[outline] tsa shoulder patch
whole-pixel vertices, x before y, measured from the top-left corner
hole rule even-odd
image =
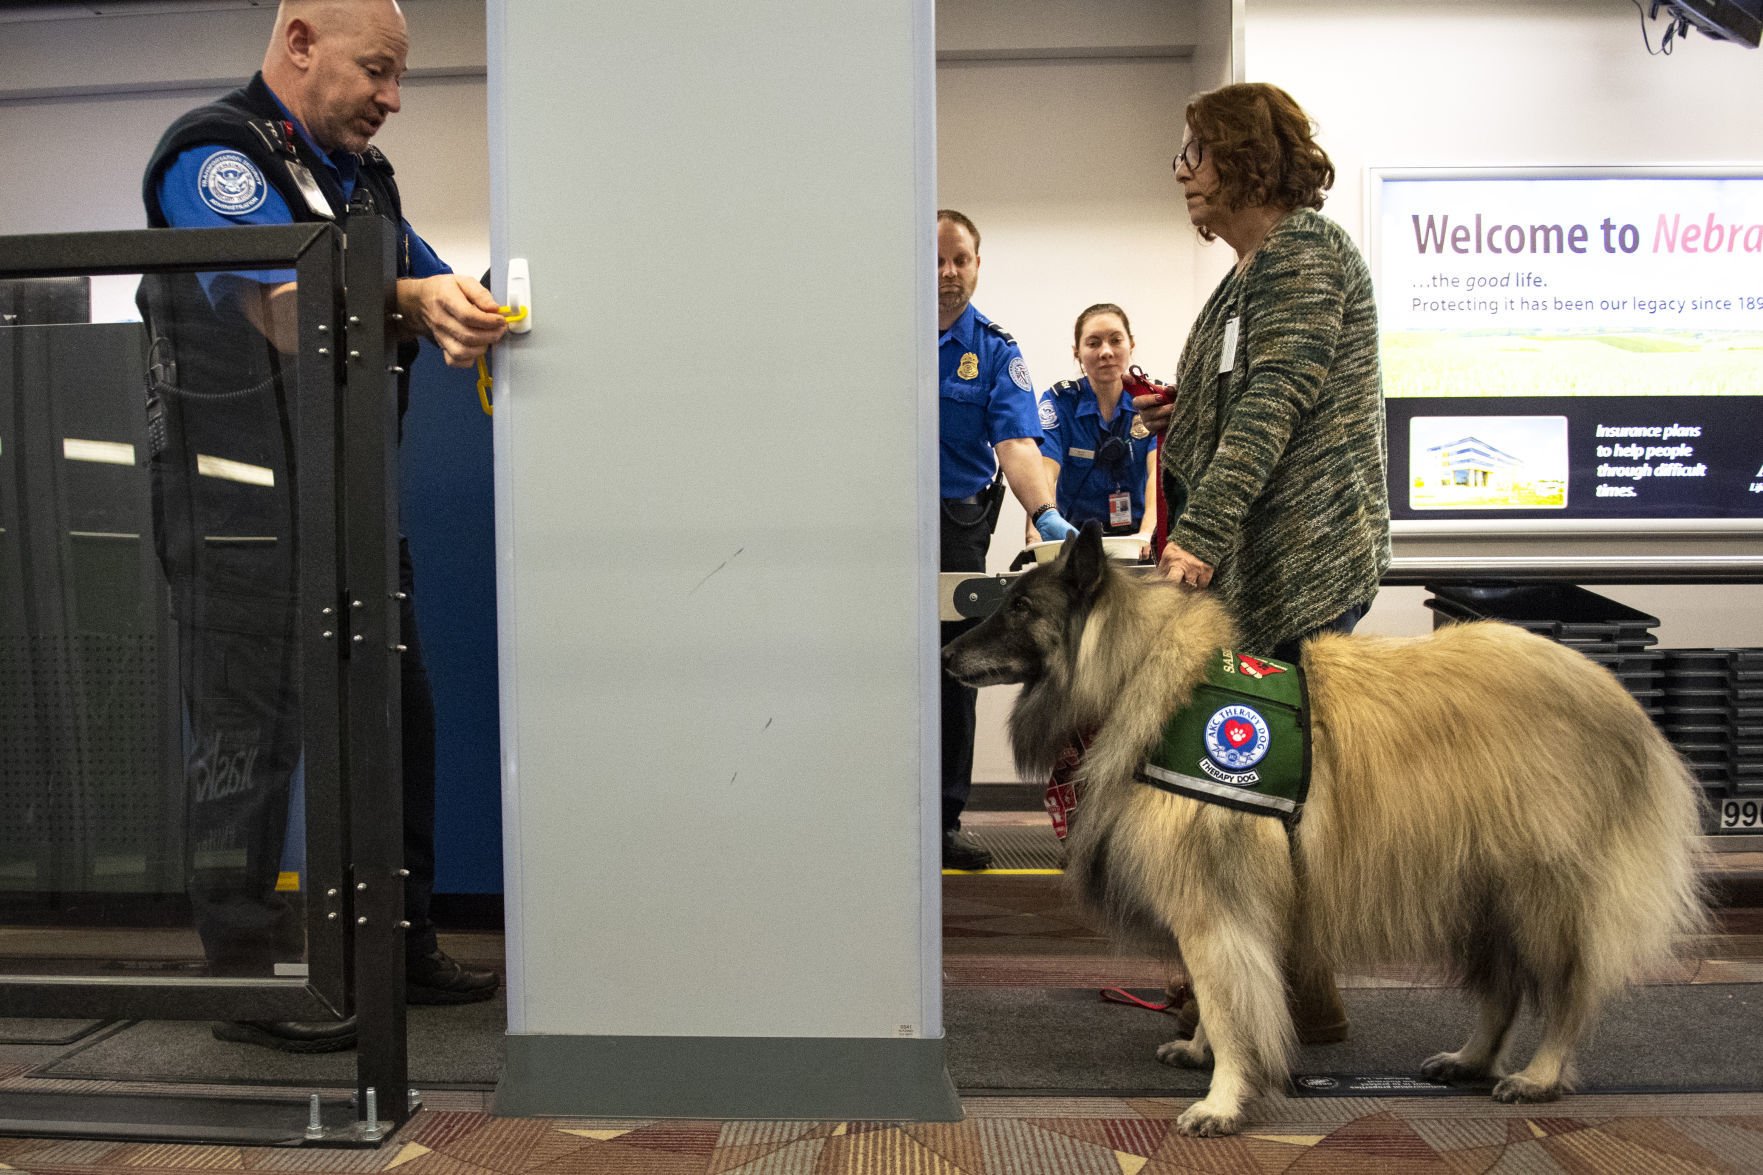
[[[1137,775],[1138,781],[1177,794],[1242,811],[1276,817],[1295,825],[1308,792],[1310,772],[1310,738],[1307,693],[1302,670],[1296,665],[1219,649],[1188,706],[1168,719],[1160,742]]]
[[[1053,393],[1049,391],[1040,395],[1038,408],[1040,425],[1045,430],[1052,430],[1057,428],[1059,424],[1057,408],[1054,399]]]
[[[203,203],[217,213],[232,216],[244,215],[259,209],[267,199],[268,185],[262,172],[250,158],[237,150],[223,149],[211,153],[201,165],[197,178],[198,193]]]

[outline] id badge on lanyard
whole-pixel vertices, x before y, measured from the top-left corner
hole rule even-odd
[[[312,174],[306,166],[297,160],[289,160],[286,165],[290,173],[310,210],[315,214],[327,220],[335,220],[335,216]]]
[[[1109,527],[1114,528],[1131,524],[1131,499],[1128,491],[1118,490],[1109,494],[1108,503]]]

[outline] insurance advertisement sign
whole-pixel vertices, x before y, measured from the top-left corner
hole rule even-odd
[[[1763,520],[1763,169],[1512,169],[1373,169],[1370,186],[1370,243],[1377,284],[1391,451],[1392,510],[1399,520],[1608,520],[1667,530],[1683,520]]]

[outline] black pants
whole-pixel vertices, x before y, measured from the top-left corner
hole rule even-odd
[[[401,660],[401,728],[404,867],[409,871],[405,883],[405,918],[411,924],[406,934],[406,957],[416,959],[437,949],[431,910],[436,868],[435,845],[436,788],[436,720],[434,700],[417,623],[413,567],[407,540],[401,538],[399,579],[404,598],[400,603],[401,642],[407,646]]]
[[[240,392],[201,397],[158,385],[149,401],[154,534],[179,634],[179,665],[186,723],[187,886],[197,931],[214,974],[267,975],[273,963],[304,959],[304,921],[298,900],[278,892],[294,777],[304,756],[300,652],[296,633],[295,484],[289,413],[278,386],[266,385]],[[435,870],[435,711],[416,618],[413,571],[407,543],[400,541],[401,693],[403,842],[408,955],[419,956],[436,948],[430,912]],[[218,455],[269,472],[255,480],[218,476],[200,460]]]
[[[942,826],[945,831],[960,829],[960,817],[971,792],[976,716],[977,690],[961,683],[944,671],[941,680],[941,734]],[[940,511],[940,570],[983,573],[989,545],[1001,506],[1004,486],[997,482],[971,499],[944,499]],[[977,624],[976,619],[941,623],[941,644],[945,645]]]
[[[1276,660],[1294,664],[1298,662],[1302,645],[1315,636],[1328,632],[1351,633],[1370,608],[1370,603],[1353,606],[1329,622],[1276,645],[1267,655]]]
[[[273,963],[304,959],[301,911],[275,888],[281,869],[292,781],[302,756],[298,653],[291,610],[262,608],[263,629],[251,631],[212,616],[197,600],[197,615],[180,624],[180,670],[186,726],[185,748],[186,822],[189,849],[186,878],[196,928],[214,974],[265,976]]]

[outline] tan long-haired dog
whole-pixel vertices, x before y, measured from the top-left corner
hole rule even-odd
[[[1476,996],[1480,1019],[1461,1048],[1430,1057],[1421,1073],[1451,1082],[1496,1079],[1492,1096],[1505,1103],[1554,1100],[1572,1080],[1572,1054],[1605,1000],[1645,967],[1669,959],[1674,937],[1697,929],[1704,916],[1696,859],[1700,798],[1680,760],[1613,675],[1576,652],[1509,625],[1487,622],[1450,626],[1420,638],[1323,635],[1304,647],[1313,729],[1312,788],[1290,837],[1284,822],[1161,791],[1134,779],[1172,713],[1187,703],[1209,660],[1234,643],[1233,624],[1214,596],[1168,583],[1143,581],[1109,564],[1094,526],[1068,541],[1058,559],[1019,578],[994,614],[944,649],[945,666],[968,685],[1022,683],[1009,728],[1022,771],[1043,777],[1063,748],[1092,731],[1068,852],[1067,883],[1122,934],[1162,949],[1178,942],[1204,1017],[1192,1040],[1161,1045],[1158,1059],[1193,1068],[1215,1063],[1209,1092],[1178,1119],[1184,1134],[1223,1134],[1240,1130],[1248,1100],[1286,1075],[1293,1033],[1283,988],[1282,959],[1295,933],[1326,963],[1400,961],[1433,964]],[[1527,1066],[1509,1076],[1503,1059],[1514,1019],[1527,1003],[1542,1017],[1542,1042]]]

